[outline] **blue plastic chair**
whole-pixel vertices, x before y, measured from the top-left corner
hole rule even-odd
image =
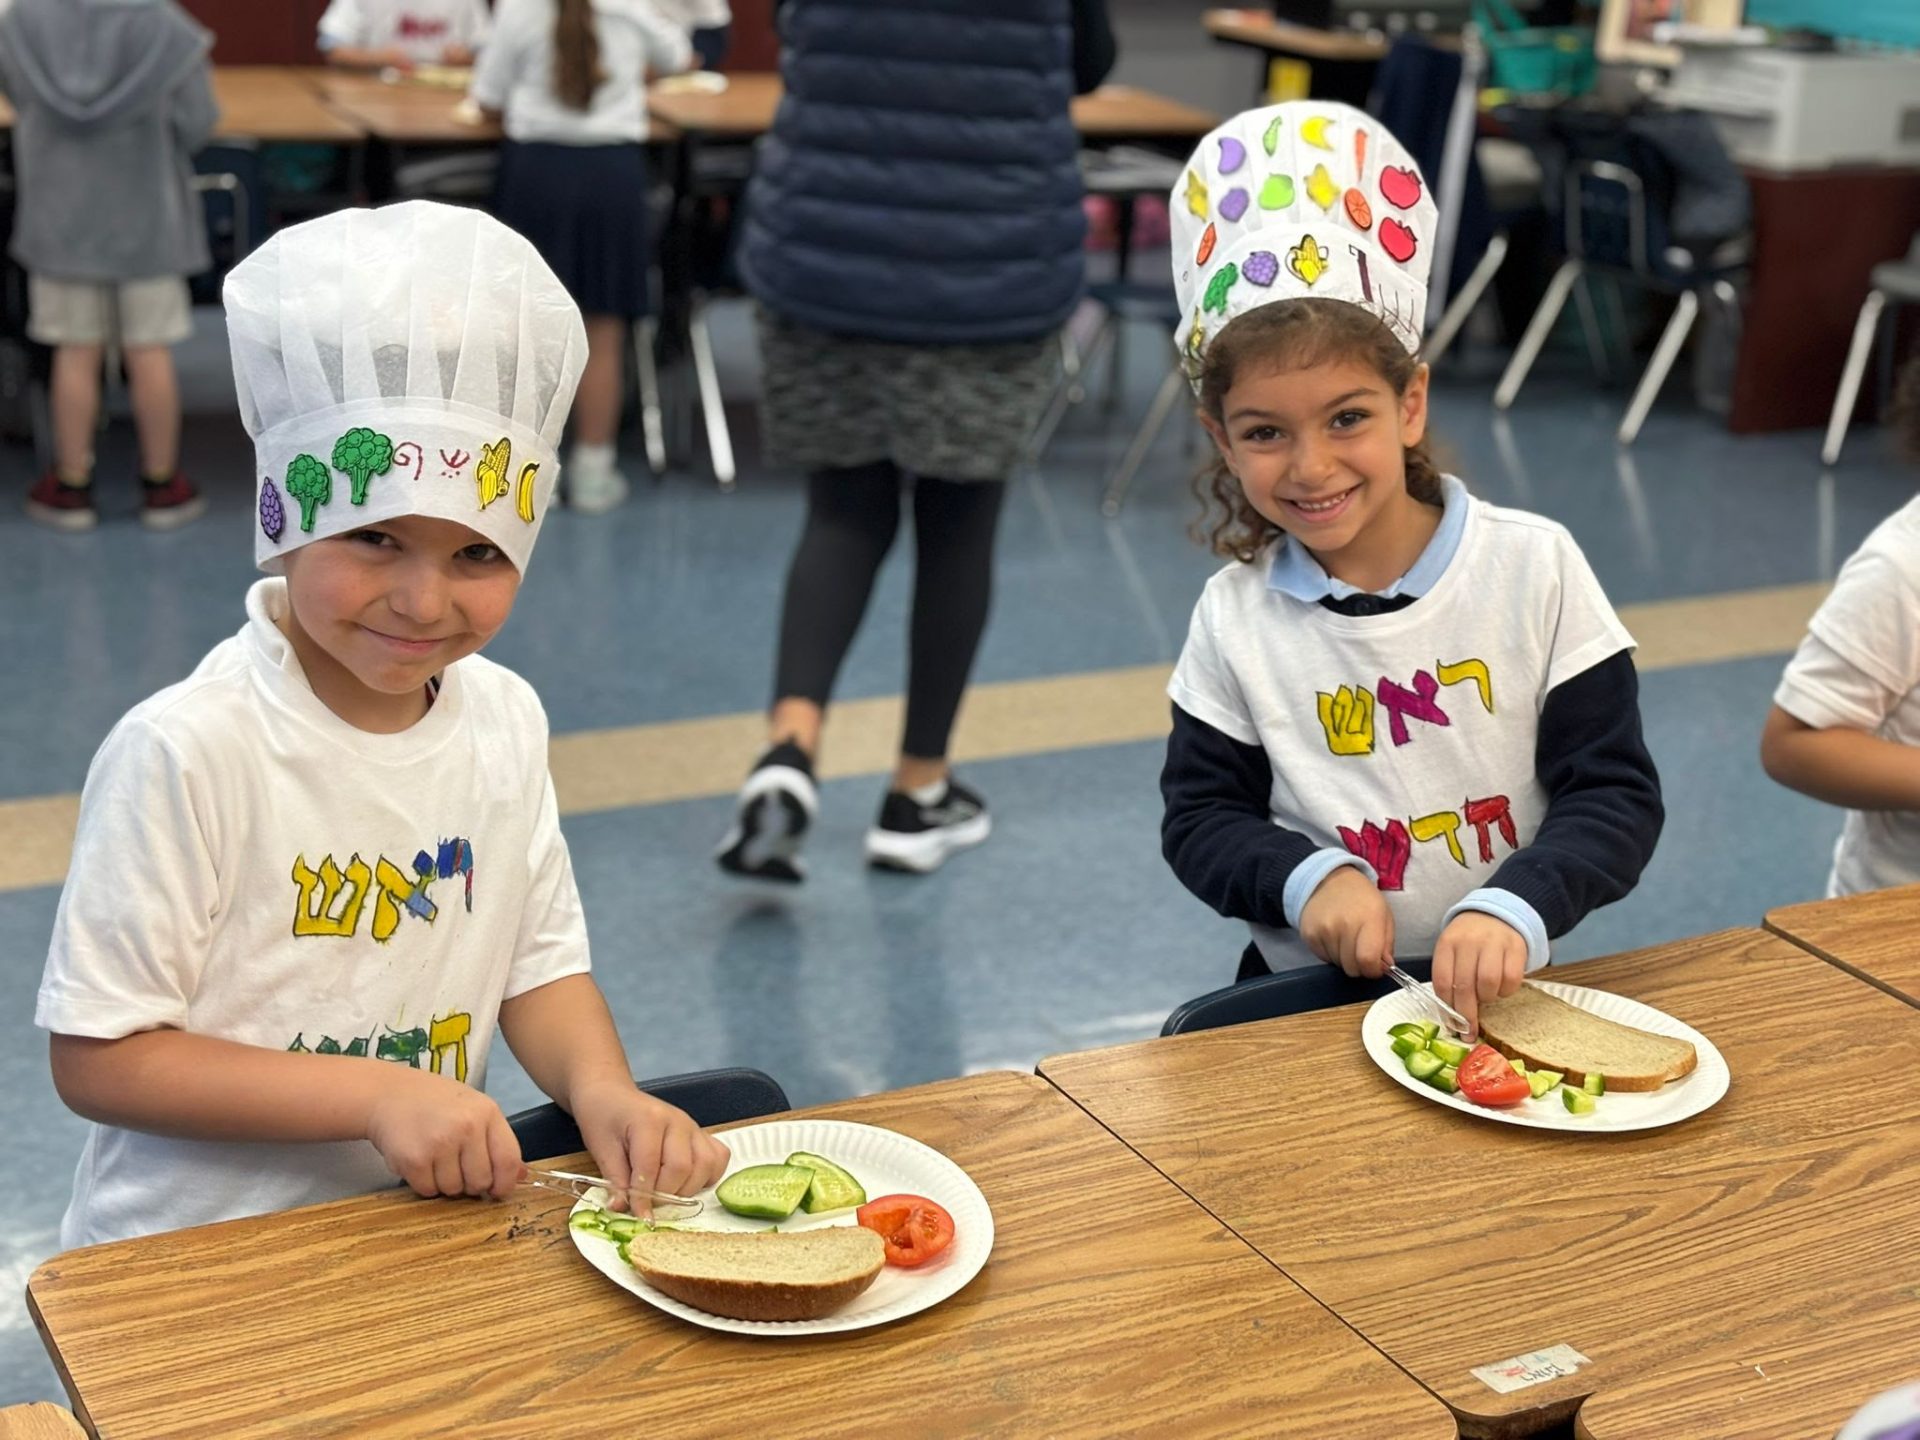
[[[712,1126],[786,1112],[792,1107],[780,1085],[770,1076],[756,1069],[740,1067],[693,1072],[636,1082],[637,1088],[684,1111],[701,1126]],[[526,1161],[576,1153],[586,1148],[574,1118],[555,1103],[550,1102],[507,1117]]]
[[[1163,1037],[1276,1018],[1375,1000],[1398,989],[1390,979],[1369,980],[1351,979],[1333,965],[1313,964],[1243,981],[1185,1002],[1171,1013],[1161,1030]],[[1430,979],[1431,960],[1401,960],[1401,968],[1422,981]]]

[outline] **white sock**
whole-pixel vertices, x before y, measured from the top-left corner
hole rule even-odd
[[[943,777],[924,786],[907,790],[905,793],[918,804],[925,806],[931,806],[943,798],[948,788],[947,779]]]
[[[575,443],[571,451],[570,464],[578,468],[604,471],[613,467],[616,459],[616,447],[613,443],[597,444]]]

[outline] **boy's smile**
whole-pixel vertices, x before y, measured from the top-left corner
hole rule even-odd
[[[287,555],[288,611],[281,624],[316,695],[347,723],[375,733],[393,733],[417,723],[427,709],[426,683],[453,662],[481,649],[510,614],[520,575],[495,546],[465,524],[409,514],[313,543]]]

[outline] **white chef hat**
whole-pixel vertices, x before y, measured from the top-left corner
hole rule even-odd
[[[224,301],[242,419],[257,448],[256,562],[269,573],[281,573],[285,554],[307,543],[402,515],[419,514],[461,521],[496,545],[523,574],[558,477],[558,446],[586,356],[586,334],[578,308],[530,244],[500,222],[475,210],[413,200],[376,209],[346,209],[281,231],[231,271],[224,285]]]
[[[1428,276],[1439,217],[1423,177],[1406,148],[1371,116],[1344,104],[1307,100],[1249,110],[1220,125],[1200,142],[1170,197],[1172,263],[1183,318],[1174,337],[1196,391],[1205,345],[1230,319],[1276,300],[1312,297],[1349,301],[1377,315],[1412,353],[1417,350],[1424,326]]]

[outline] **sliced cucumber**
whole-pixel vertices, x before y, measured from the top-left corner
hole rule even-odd
[[[1596,1107],[1596,1099],[1594,1095],[1582,1090],[1577,1090],[1563,1086],[1560,1091],[1565,1108],[1569,1112],[1575,1114],[1586,1114],[1593,1113]]]
[[[1529,1084],[1532,1098],[1537,1099],[1541,1098],[1551,1091],[1559,1081],[1548,1078],[1551,1072],[1536,1072],[1526,1075]]]
[[[1404,1036],[1416,1037],[1423,1045],[1426,1037],[1423,1027],[1420,1022],[1408,1021],[1396,1023],[1389,1028],[1388,1033],[1391,1038],[1400,1038]]]
[[[786,1165],[810,1169],[814,1177],[802,1201],[802,1208],[809,1214],[864,1205],[869,1197],[860,1182],[847,1171],[830,1160],[805,1152],[796,1152],[787,1158]]]
[[[1417,1050],[1405,1057],[1406,1068],[1414,1078],[1429,1082],[1445,1065],[1439,1056],[1428,1050]]]
[[[1471,1047],[1438,1034],[1429,1041],[1429,1049],[1441,1058],[1444,1064],[1457,1067],[1469,1055]]]
[[[1442,1067],[1428,1082],[1445,1093],[1452,1094],[1458,1092],[1457,1067],[1449,1065]]]
[[[1565,1080],[1563,1073],[1549,1070],[1530,1071],[1529,1079],[1537,1076],[1546,1080],[1548,1091],[1559,1085]]]
[[[1588,1096],[1599,1096],[1605,1093],[1605,1081],[1602,1075],[1595,1073],[1586,1075],[1582,1088]]]
[[[1390,1044],[1395,1054],[1404,1058],[1427,1047],[1425,1038],[1417,1033],[1412,1033],[1394,1037]]]
[[[742,1169],[722,1182],[715,1193],[722,1206],[731,1212],[745,1217],[780,1220],[792,1215],[814,1182],[815,1172],[805,1166],[763,1164]]]
[[[1513,1070],[1518,1074],[1524,1077],[1528,1075],[1529,1072],[1524,1061],[1517,1057],[1510,1057],[1509,1062]]]

